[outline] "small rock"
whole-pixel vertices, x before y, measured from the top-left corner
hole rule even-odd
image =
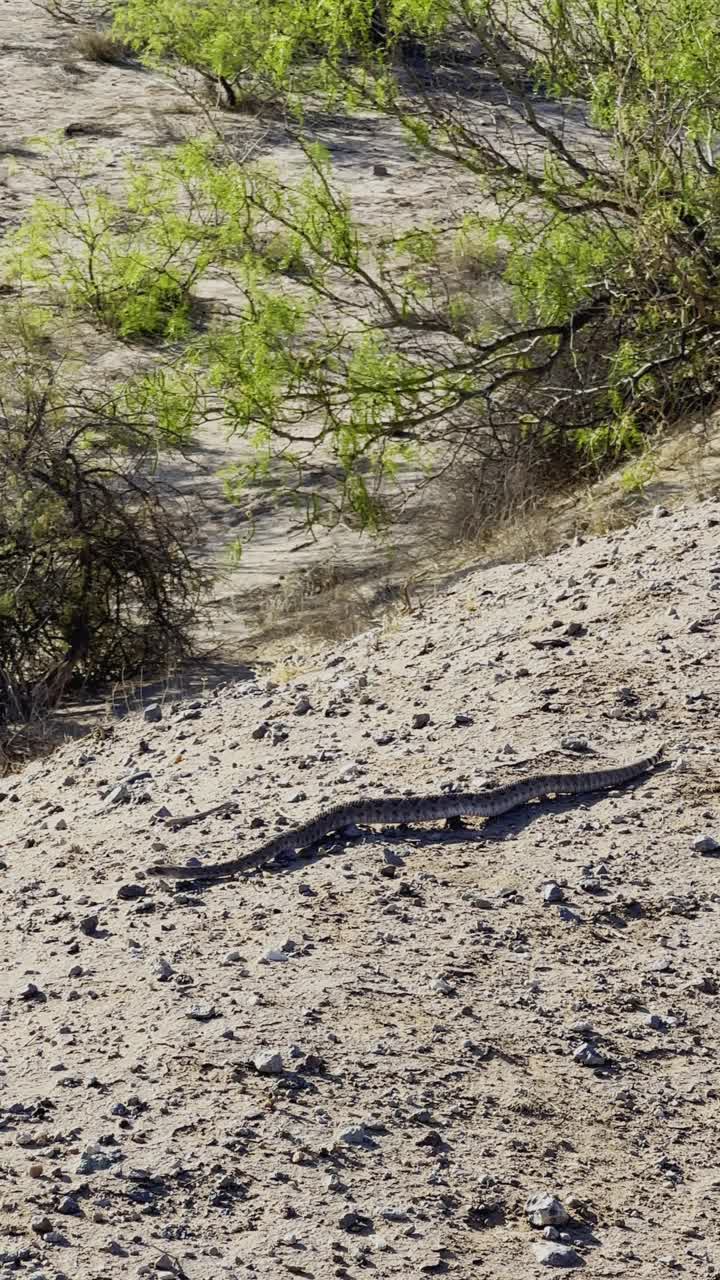
[[[595,1035],[595,1028],[591,1022],[584,1020],[577,1020],[568,1027],[570,1032],[588,1039]]]
[[[65,1236],[59,1230],[53,1229],[46,1233],[43,1238],[45,1243],[57,1246],[67,1246],[69,1242]]]
[[[590,746],[587,739],[578,737],[566,737],[561,740],[561,748],[578,754],[583,754],[589,752]]]
[[[712,977],[708,975],[696,975],[688,984],[687,989],[691,991],[697,991],[704,994],[717,995],[720,990],[720,984]]]
[[[371,1230],[372,1226],[372,1220],[365,1215],[352,1210],[348,1210],[338,1219],[338,1224],[341,1229],[351,1233],[362,1233]]]
[[[58,832],[62,832],[68,829],[66,820],[61,817],[53,824],[53,829]]]
[[[543,901],[550,904],[564,901],[565,893],[562,887],[555,882],[547,882],[543,888]]]
[[[45,995],[36,984],[29,982],[19,993],[18,998],[26,1002],[33,1001],[45,1001],[47,997]]]
[[[558,918],[565,923],[577,926],[582,925],[584,922],[583,917],[566,906],[560,906],[560,909],[558,913]]]
[[[645,1017],[644,1022],[647,1027],[653,1030],[663,1030],[666,1028],[666,1024],[663,1018],[657,1014],[651,1013]]]
[[[423,712],[413,715],[411,725],[415,729],[421,729],[427,726],[430,722],[431,717],[428,713]]]
[[[386,165],[379,162],[373,163],[373,175],[379,177],[389,177],[389,171]]]
[[[72,1196],[65,1196],[60,1203],[58,1210],[59,1213],[69,1216],[77,1216],[81,1214],[81,1209],[77,1200]]]
[[[282,1056],[279,1052],[265,1050],[257,1053],[253,1059],[253,1064],[255,1068],[259,1073],[269,1075],[281,1075],[284,1069]]]
[[[128,883],[120,886],[117,891],[117,898],[124,901],[132,901],[146,896],[147,890],[145,886],[135,883]]]
[[[602,1053],[600,1053],[592,1043],[586,1041],[575,1050],[573,1057],[576,1062],[583,1066],[594,1068],[607,1065],[607,1060]]]
[[[90,1174],[106,1170],[122,1157],[121,1151],[115,1149],[112,1154],[94,1144],[81,1153],[76,1170],[77,1174]]]
[[[334,1171],[329,1174],[324,1185],[328,1191],[343,1194],[347,1188],[337,1173]]]
[[[206,1003],[196,1004],[186,1011],[186,1017],[193,1020],[203,1022],[209,1021],[218,1016],[217,1010],[213,1004]]]
[[[381,1210],[381,1215],[386,1221],[402,1223],[409,1221],[410,1217],[409,1213],[403,1209],[392,1207],[387,1207]]]
[[[107,805],[115,805],[128,802],[131,799],[128,787],[121,783],[109,791],[104,798]]]
[[[720,853],[720,843],[712,836],[708,834],[694,840],[692,846],[693,850],[705,855],[715,855]]]
[[[32,1219],[31,1224],[31,1229],[38,1235],[44,1236],[49,1232],[53,1230],[53,1224],[47,1216],[43,1215]]]
[[[80,920],[79,927],[81,932],[88,936],[95,936],[99,923],[99,919],[97,915],[88,915]]]
[[[305,716],[311,709],[311,703],[307,695],[302,695],[293,708],[293,714],[297,716]]]
[[[454,994],[454,989],[450,983],[443,977],[437,977],[431,981],[430,986],[431,990],[436,993],[446,995]]]
[[[545,1243],[532,1245],[536,1260],[541,1264],[549,1266],[570,1268],[582,1265],[582,1259],[575,1249],[569,1246],[553,1243]]]
[[[148,723],[159,723],[162,719],[162,709],[159,703],[154,703],[147,706],[144,711],[144,720]]]
[[[367,1144],[369,1140],[369,1136],[363,1125],[352,1125],[339,1131],[334,1138],[336,1142],[357,1146],[363,1146]]]
[[[261,963],[281,963],[288,960],[289,956],[288,953],[282,949],[276,948],[270,948],[264,952],[261,958]]]
[[[527,1199],[525,1206],[525,1211],[532,1226],[564,1226],[569,1220],[569,1215],[560,1201],[548,1192],[536,1192]]]
[[[164,957],[160,957],[152,964],[152,974],[160,981],[164,981],[173,975],[174,971],[170,963]]]
[[[396,851],[392,849],[383,849],[383,858],[385,863],[392,868],[405,866],[404,858]]]

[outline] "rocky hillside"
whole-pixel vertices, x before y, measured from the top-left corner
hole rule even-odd
[[[534,561],[467,576],[412,615],[321,654],[292,680],[246,679],[195,702],[168,702],[99,729],[0,785],[2,952],[0,1276],[257,1278],[462,1277],[515,1280],[561,1264],[600,1277],[718,1276],[720,969],[718,961],[720,502],[704,502]],[[620,792],[545,802],[465,830],[364,830],[265,874],[205,889],[148,880],[142,870],[153,861],[216,860],[356,794],[477,788],[546,768],[582,769],[646,754],[665,742],[672,765]],[[164,818],[200,813],[229,799],[236,807],[173,832]]]

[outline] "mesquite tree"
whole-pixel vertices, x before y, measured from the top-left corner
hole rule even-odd
[[[306,176],[300,184],[217,145],[188,144],[163,162],[163,176],[134,182],[132,212],[143,253],[127,242],[122,214],[110,211],[111,248],[104,260],[103,296],[130,300],[131,318],[172,316],[171,336],[190,324],[189,293],[204,270],[227,271],[240,294],[234,314],[185,346],[186,367],[206,395],[199,414],[219,415],[247,440],[247,462],[227,479],[232,493],[261,482],[303,500],[311,519],[351,518],[373,528],[386,516],[393,479],[410,475],[417,484],[478,455],[496,487],[510,461],[531,456],[546,474],[636,449],[670,419],[713,403],[718,371],[720,227],[715,125],[720,91],[720,0],[368,0],[126,0],[118,14],[119,30],[151,65],[190,65],[237,96],[247,83],[263,84],[284,104],[286,125],[306,154]],[[321,148],[313,142],[308,103],[380,113],[400,125],[419,154],[462,177],[462,189],[446,212],[398,232],[362,232]],[[184,192],[182,238],[165,244],[170,184]],[[46,251],[46,261],[67,252],[67,228]],[[93,297],[73,262],[74,298]]]

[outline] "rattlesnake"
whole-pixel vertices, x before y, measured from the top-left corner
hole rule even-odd
[[[199,879],[215,881],[263,866],[279,854],[307,847],[316,843],[328,834],[356,824],[386,824],[419,823],[470,816],[493,818],[524,804],[551,794],[577,794],[615,788],[655,768],[663,758],[662,746],[653,754],[625,765],[593,771],[559,774],[536,775],[517,782],[480,792],[448,792],[435,795],[368,798],[335,805],[307,822],[274,836],[254,851],[214,864],[203,866],[155,865],[147,868],[147,874],[154,877]]]

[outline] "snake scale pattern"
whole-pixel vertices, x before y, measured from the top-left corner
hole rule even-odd
[[[147,868],[147,874],[156,877],[217,881],[265,866],[278,855],[314,845],[329,834],[353,825],[419,823],[465,817],[494,818],[522,805],[549,795],[572,795],[612,789],[622,785],[655,768],[663,757],[663,747],[653,754],[624,765],[592,771],[538,775],[485,791],[473,792],[447,792],[437,795],[367,798],[336,805],[326,810],[310,821],[282,832],[249,853],[217,863],[204,866],[155,865]]]

